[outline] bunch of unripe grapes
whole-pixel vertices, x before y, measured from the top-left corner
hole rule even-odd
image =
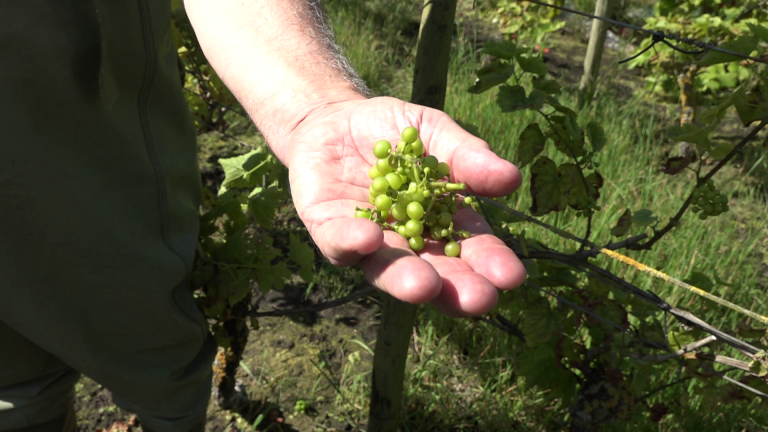
[[[716,189],[712,180],[708,180],[705,184],[696,188],[692,194],[692,206],[691,210],[695,213],[699,213],[699,219],[704,220],[712,216],[716,216],[729,210],[728,201],[727,197],[718,191]]]
[[[461,208],[471,206],[477,209],[477,203],[473,198],[459,195],[465,188],[464,183],[450,183],[450,166],[433,156],[425,154],[425,148],[415,127],[407,127],[402,131],[401,140],[393,151],[390,141],[382,140],[375,143],[372,154],[378,159],[368,172],[372,182],[369,188],[369,202],[376,207],[372,209],[356,208],[355,217],[365,218],[374,221],[386,229],[392,229],[407,239],[412,251],[421,251],[425,246],[424,236],[428,235],[435,240],[446,240],[445,255],[456,258],[460,252],[460,246],[454,238],[469,238],[471,234],[467,231],[454,229],[453,216]]]

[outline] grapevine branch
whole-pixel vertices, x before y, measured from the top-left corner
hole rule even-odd
[[[756,137],[759,132],[767,125],[766,120],[762,121],[729,152],[724,158],[703,177],[698,180],[697,187],[704,184],[710,179],[732,159],[738,153],[742,150],[744,146]],[[653,237],[645,243],[632,245],[628,248],[634,250],[648,250],[657,242],[670,231],[679,224],[682,217],[692,202],[693,198],[693,191],[692,191],[678,212],[669,220],[668,224],[661,229],[655,232]]]
[[[639,288],[606,270],[589,262],[577,259],[570,255],[555,252],[533,251],[529,254],[529,258],[551,259],[560,261],[579,269],[586,269],[591,273],[603,280],[624,291],[648,302],[662,310],[671,314],[684,324],[701,329],[718,339],[735,348],[747,356],[753,359],[761,350],[710,325],[691,313],[672,306],[656,295]],[[723,356],[716,356],[711,359],[704,355],[702,359],[714,361],[741,369],[746,363]],[[717,373],[721,377],[762,397],[768,398],[768,395],[735,380],[730,379],[723,374]],[[542,289],[546,294],[555,295]],[[530,282],[526,282],[529,286],[534,286]],[[565,303],[571,305],[569,301]],[[609,321],[604,319],[600,320]]]
[[[318,312],[358,300],[372,295],[378,291],[375,287],[370,287],[351,294],[347,296],[331,301],[316,304],[309,306],[289,309],[268,311],[263,312],[253,311],[250,312],[249,316],[254,318],[265,317],[275,317],[296,314]]]
[[[660,355],[656,355],[640,356],[629,352],[628,357],[644,362],[662,363],[671,359],[682,356],[690,352],[695,351],[717,340],[716,336],[710,335],[710,336],[682,347],[676,351],[668,354]]]
[[[695,46],[706,51],[716,51],[736,57],[755,61],[761,63],[768,64],[766,60],[732,51],[691,38],[687,38],[648,29],[612,19],[591,14],[568,8],[547,3],[537,0],[526,0],[531,3],[586,17],[589,18],[606,22],[621,27],[630,29],[653,36],[656,39],[662,40],[668,45],[677,50],[685,53],[686,51],[670,44],[665,39],[673,40],[679,43]],[[688,53],[696,54],[698,52],[687,52]]]

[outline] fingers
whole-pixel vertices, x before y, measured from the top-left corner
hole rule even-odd
[[[447,162],[451,167],[451,177],[453,181],[466,183],[470,192],[484,196],[504,196],[510,194],[519,188],[522,182],[522,175],[516,166],[496,155],[491,149],[488,143],[464,130],[448,116],[439,111],[429,110],[424,113],[424,127],[428,128],[422,138],[429,149],[430,153]]]
[[[515,253],[504,244],[502,240],[493,235],[490,227],[480,214],[466,208],[454,215],[454,225],[457,229],[468,230],[473,236],[460,242],[461,248],[460,258],[470,266],[474,271],[488,279],[493,285],[500,289],[505,290],[516,288],[524,283],[526,276],[525,268]]]
[[[385,231],[384,236],[384,243],[380,249],[363,260],[362,265],[363,271],[368,281],[399,300],[414,304],[424,303],[434,299],[440,294],[442,282],[440,277],[434,267],[411,251],[405,238],[391,231]]]
[[[340,218],[328,220],[314,230],[313,238],[323,254],[335,266],[347,266],[359,263],[364,256],[374,253],[380,248],[384,240],[384,233],[378,225],[371,220],[356,218]]]

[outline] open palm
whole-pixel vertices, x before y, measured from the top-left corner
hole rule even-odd
[[[525,269],[513,252],[494,236],[486,222],[472,209],[461,209],[454,217],[455,227],[473,232],[472,238],[461,240],[461,255],[455,258],[445,256],[442,244],[428,239],[425,249],[417,253],[411,250],[406,239],[391,231],[384,231],[372,221],[353,218],[355,206],[368,207],[369,168],[377,161],[372,152],[373,143],[382,139],[397,143],[401,130],[408,126],[416,126],[428,152],[451,166],[451,181],[466,183],[469,192],[485,196],[503,196],[511,193],[521,184],[521,175],[514,165],[496,156],[484,141],[466,132],[443,112],[391,98],[376,98],[339,103],[312,113],[293,131],[291,152],[288,158],[291,192],[299,215],[323,254],[335,265],[361,264],[365,275],[371,283],[401,300],[412,303],[430,302],[441,311],[452,316],[484,314],[497,303],[499,289],[510,289],[518,286],[525,280]]]

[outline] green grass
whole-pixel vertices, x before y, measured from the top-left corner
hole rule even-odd
[[[565,430],[564,408],[547,396],[548,388],[525,389],[516,373],[525,344],[479,321],[447,319],[429,308],[421,309],[408,362],[406,398],[407,416],[403,431],[492,430]],[[768,275],[765,179],[746,180],[731,166],[716,177],[715,182],[730,199],[732,212],[703,222],[690,215],[650,252],[626,252],[629,256],[683,280],[696,270],[729,283],[715,286],[712,293],[763,314],[768,314],[765,298]],[[601,245],[615,240],[608,232],[625,208],[652,210],[662,224],[677,211],[693,184],[692,172],[669,177],[658,171],[669,145],[663,141],[663,129],[675,122],[664,106],[654,106],[641,97],[618,97],[612,92],[602,92],[603,96],[579,116],[582,121],[597,120],[607,132],[609,143],[597,159],[606,182],[599,202],[603,207],[593,220],[590,240]],[[376,94],[408,98],[415,39],[413,27],[419,18],[419,3],[389,0],[361,1],[329,0],[326,6],[340,45]],[[477,126],[483,138],[503,157],[513,160],[520,131],[536,117],[529,113],[502,114],[495,104],[495,90],[482,95],[469,95],[465,89],[472,84],[479,59],[465,40],[455,43],[445,110],[454,118]],[[668,401],[673,414],[643,430],[699,430],[703,431],[756,430],[768,421],[768,411],[753,403],[736,402],[712,412],[701,410],[695,380],[659,393],[654,401]],[[347,341],[341,366],[333,375],[320,373],[322,364],[307,372],[314,380],[304,398],[316,398],[316,388],[333,388],[336,396],[328,415],[335,418],[352,418],[354,424],[366,423],[370,355],[364,345]],[[601,256],[594,262],[722,329],[733,329],[744,317]],[[511,225],[513,233],[526,229],[526,236],[561,251],[579,246],[530,224]],[[576,218],[570,210],[560,215],[548,215],[541,220],[581,236],[586,232],[586,220]],[[524,168],[524,186],[507,200],[510,206],[524,212],[530,207],[529,168]],[[321,288],[334,293],[349,291],[342,275],[334,270]],[[566,159],[551,149],[545,153],[559,164]],[[575,97],[567,87],[564,99],[573,106]],[[666,372],[655,379],[658,385],[671,380]],[[350,278],[359,284],[359,272],[350,271]],[[642,84],[639,77],[634,77],[638,89]]]

